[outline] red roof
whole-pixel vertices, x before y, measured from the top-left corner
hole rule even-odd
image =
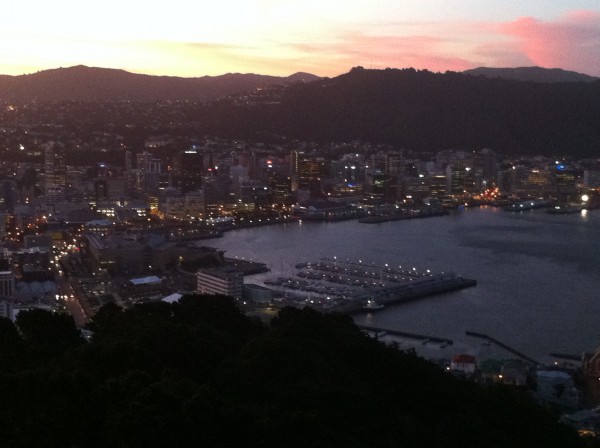
[[[458,354],[460,355],[455,355],[451,358],[453,363],[474,364],[476,363],[476,359],[474,356],[466,354]]]

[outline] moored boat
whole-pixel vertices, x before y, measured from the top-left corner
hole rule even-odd
[[[384,305],[376,302],[375,300],[367,300],[366,304],[364,305],[363,309],[368,310],[378,310],[384,308]]]

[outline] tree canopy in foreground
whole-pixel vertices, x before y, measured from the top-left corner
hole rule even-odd
[[[78,337],[71,319],[63,315],[34,311],[19,313],[17,325],[0,318],[0,447],[186,447],[190,446],[265,447],[536,447],[577,447],[581,442],[573,431],[556,423],[556,417],[531,402],[526,396],[504,388],[485,388],[453,378],[423,359],[388,347],[364,335],[346,315],[323,315],[309,309],[285,309],[268,325],[242,315],[231,298],[219,296],[186,296],[178,304],[152,303],[125,310],[110,304],[100,310],[90,325],[94,333],[90,342]]]

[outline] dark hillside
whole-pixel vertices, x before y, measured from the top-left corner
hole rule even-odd
[[[100,310],[91,326],[95,333],[89,343],[74,335],[72,319],[41,311],[19,313],[17,323],[22,333],[7,319],[0,319],[0,359],[7,360],[0,365],[0,414],[4,423],[0,436],[1,447],[189,447],[194,446],[295,447],[455,447],[581,447],[577,434],[556,423],[556,417],[532,404],[527,395],[506,389],[485,389],[451,377],[437,367],[413,355],[388,348],[362,334],[348,316],[319,314],[311,310],[286,309],[267,327],[242,315],[229,297],[186,296],[177,304],[158,303],[138,306],[125,311],[111,304]]]
[[[550,83],[569,82],[594,82],[600,80],[600,78],[595,77],[571,71],[567,71],[555,68],[549,69],[538,67],[497,68],[485,67],[480,67],[470,70],[466,70],[461,73],[465,74],[479,76],[484,76],[490,78],[496,78],[509,79],[521,81],[526,81]]]
[[[368,70],[356,68],[347,74],[306,84],[291,85],[283,90],[279,103],[246,107],[220,104],[211,108],[205,123],[211,123],[210,130],[225,135],[257,139],[266,134],[287,136],[294,139],[326,142],[359,140],[377,143],[388,143],[413,150],[439,151],[445,149],[478,149],[488,146],[507,153],[536,154],[595,155],[600,145],[600,81],[592,83],[540,83],[493,79],[450,72],[443,74],[407,69]]]

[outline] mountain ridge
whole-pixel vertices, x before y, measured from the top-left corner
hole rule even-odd
[[[532,154],[558,153],[588,155],[596,154],[600,143],[600,81],[589,83],[537,83],[467,75],[457,72],[435,73],[426,70],[404,69],[375,70],[356,67],[346,74],[309,83],[291,85],[282,90],[278,103],[273,103],[267,95],[264,104],[208,110],[203,120],[214,125],[206,132],[240,138],[261,138],[265,135],[281,135],[293,139],[321,142],[344,141],[359,141],[388,144],[419,151],[438,151],[444,149],[492,147],[501,149],[507,153]],[[233,113],[236,117],[235,125],[228,119]]]
[[[36,91],[38,101],[64,101],[69,99],[110,102],[171,100],[189,102],[178,109],[180,123],[192,123],[195,130],[206,135],[257,141],[282,138],[319,142],[337,142],[358,141],[387,144],[416,151],[437,151],[445,149],[490,147],[514,154],[573,154],[596,157],[600,143],[600,82],[529,82],[453,72],[438,73],[410,68],[377,70],[355,67],[347,73],[333,78],[322,78],[309,82],[294,82],[289,79],[256,75],[229,74],[203,79],[162,78],[149,75],[137,75],[122,71],[97,72],[86,67],[75,67],[23,78],[18,88],[8,89],[12,97],[26,98],[28,84],[33,86],[29,92]],[[7,80],[0,77],[0,100],[6,100],[2,93]],[[104,76],[85,77],[90,72]],[[297,77],[307,79],[300,72]],[[70,94],[60,97],[59,92]]]
[[[461,72],[467,75],[482,76],[490,78],[496,78],[530,82],[550,83],[571,82],[594,82],[600,80],[600,78],[580,73],[573,71],[569,71],[558,68],[544,68],[536,66],[530,67],[499,68],[489,67],[479,67]]]
[[[151,101],[170,100],[213,101],[231,95],[254,91],[259,88],[309,82],[325,79],[306,72],[298,72],[286,77],[234,72],[215,76],[184,77],[168,75],[155,75],[134,73],[121,69],[92,67],[81,65],[55,68],[22,75],[0,75],[0,99],[19,102],[38,101]],[[502,79],[541,83],[584,82],[588,83],[600,80],[592,76],[570,71],[537,67],[498,68],[480,67],[463,71],[463,75],[493,79]]]
[[[23,75],[0,75],[0,99],[23,102],[32,101],[66,101],[70,100],[87,101],[148,101],[171,100],[210,101],[230,95],[275,85],[285,85],[296,82],[309,82],[320,78],[311,74],[299,72],[286,77],[281,77],[248,73],[229,73],[217,76],[208,76],[188,78],[173,76],[161,76],[132,73],[121,69],[90,67],[83,65],[51,69]]]

